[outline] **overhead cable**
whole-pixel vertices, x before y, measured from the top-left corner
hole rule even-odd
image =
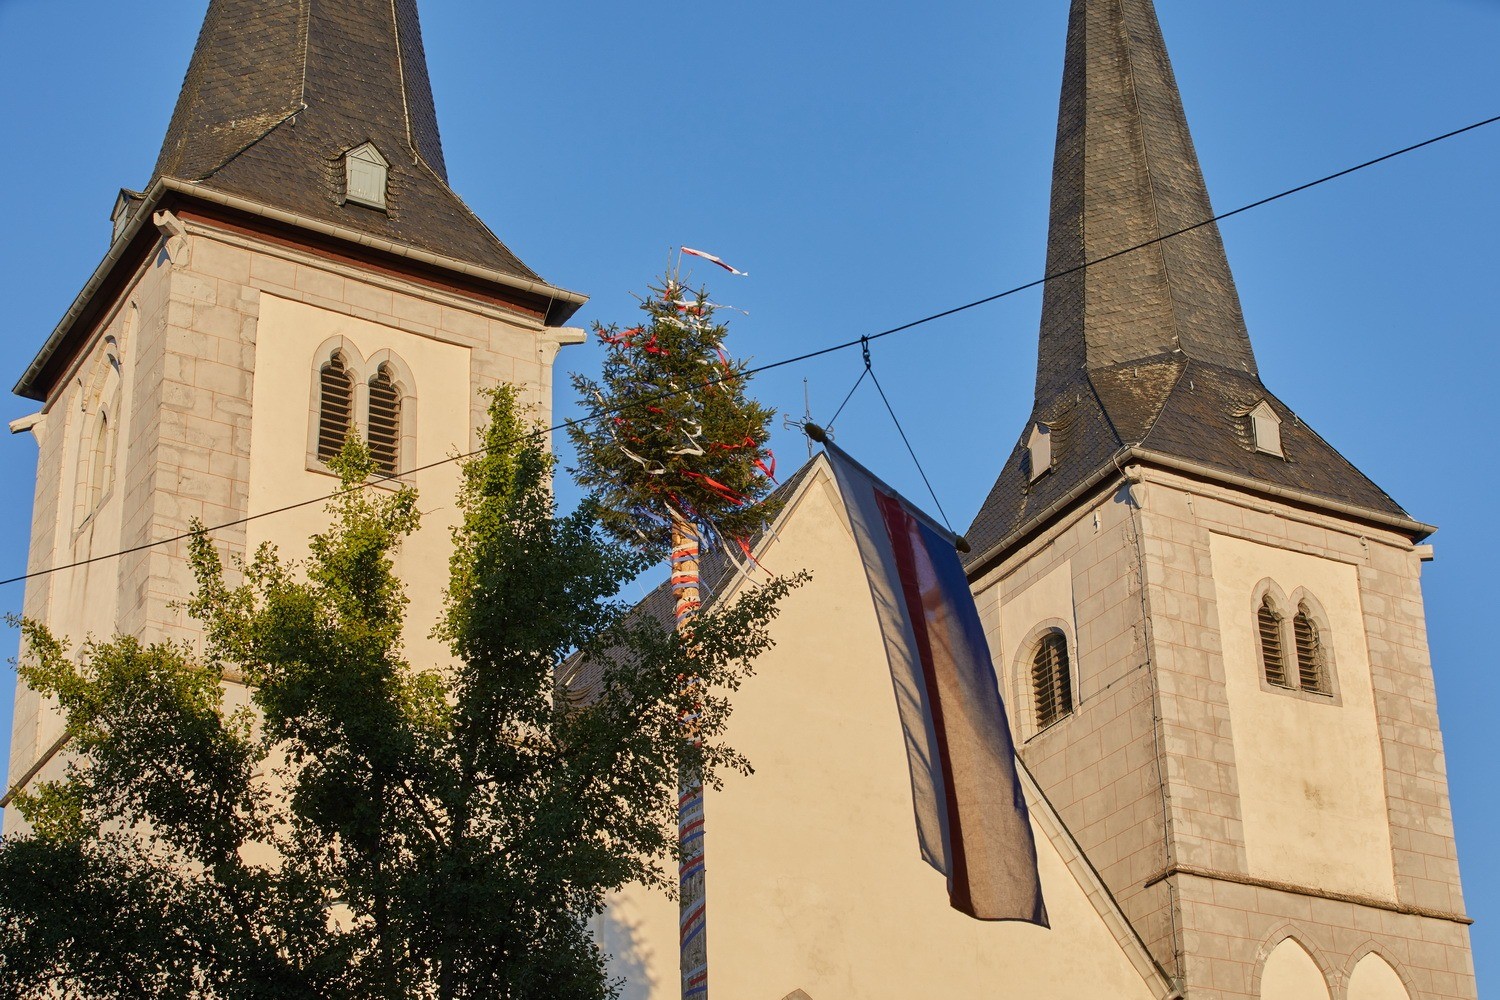
[[[712,386],[731,378],[762,373],[857,347],[943,319],[1015,295],[1261,207],[1348,176],[1396,158],[1499,122],[1499,114],[1430,138],[1252,202],[1175,231],[976,300],[873,333],[692,385],[647,397],[631,405],[643,405]],[[410,475],[482,455],[490,448],[481,448],[373,479],[316,497],[245,516],[202,529],[211,534],[285,512],[332,500],[348,493],[395,481]],[[0,579],[1,587],[179,542],[193,537],[194,532],[186,532],[79,560]],[[514,437],[491,447],[506,447],[617,414],[623,407],[593,409],[584,415]]]

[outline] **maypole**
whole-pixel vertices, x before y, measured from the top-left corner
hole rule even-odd
[[[708,994],[706,859],[704,792],[700,771],[690,767],[681,774],[678,807],[680,960],[683,1000],[705,998]],[[701,606],[699,563],[700,547],[697,529],[686,519],[673,516],[671,531],[671,582],[675,603],[675,626],[679,634],[688,635]],[[701,734],[696,715],[697,701],[693,689],[699,680],[691,675],[682,677],[686,690],[688,707],[683,719],[684,734],[696,750],[701,750]]]
[[[666,553],[670,561],[676,627],[691,658],[692,627],[703,601],[700,559],[705,550],[720,545],[748,551],[747,539],[774,514],[766,500],[774,485],[774,459],[766,445],[772,412],[747,398],[745,364],[733,361],[722,347],[727,328],[713,319],[715,307],[704,291],[689,293],[674,270],[641,303],[648,320],[630,329],[596,325],[595,332],[607,351],[600,382],[574,376],[583,404],[600,415],[597,421],[569,429],[578,453],[577,480],[597,498],[605,526],[621,538]],[[704,793],[701,768],[703,691],[701,679],[686,669],[679,679],[683,734],[688,749],[680,777],[678,827],[682,998],[704,1000],[708,995],[707,907]],[[684,248],[685,252],[735,271],[714,256]]]

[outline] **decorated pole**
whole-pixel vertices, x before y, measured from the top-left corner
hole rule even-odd
[[[711,547],[726,546],[730,556],[749,551],[748,540],[774,513],[767,499],[774,486],[774,458],[766,445],[772,413],[745,396],[746,365],[732,360],[722,346],[727,329],[713,319],[715,307],[704,291],[689,293],[672,272],[641,303],[647,321],[628,329],[596,324],[595,333],[607,351],[600,382],[574,376],[583,404],[601,415],[599,421],[569,428],[578,453],[577,479],[599,502],[604,523],[615,535],[669,556],[676,625],[691,658],[691,629],[703,602],[700,556]],[[679,783],[678,826],[682,998],[706,1000],[708,989],[705,822],[702,772],[697,763],[703,740],[701,679],[685,670],[680,699],[684,737],[691,749]],[[709,253],[683,250],[735,273],[742,274]]]
[[[704,790],[700,771],[690,767],[681,774],[678,808],[680,962],[683,1000],[706,997],[708,993],[706,858]],[[699,564],[700,547],[697,529],[689,521],[673,516],[671,531],[671,581],[675,603],[675,624],[679,633],[687,635],[701,606]],[[685,736],[696,749],[701,749],[701,732],[696,715],[697,701],[694,693],[697,677],[683,676],[688,705],[683,720]]]

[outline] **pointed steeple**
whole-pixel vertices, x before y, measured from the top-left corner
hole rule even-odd
[[[1054,169],[1047,274],[1057,274],[1090,262],[1103,261],[1047,285],[1038,368],[1038,395],[1055,391],[1079,373],[1172,353],[1254,375],[1256,367],[1237,293],[1217,226],[1212,224],[1178,236],[1171,235],[1210,219],[1213,213],[1152,0],[1074,0],[1070,20]],[[1163,242],[1111,259],[1114,255],[1154,240]]]
[[[271,5],[257,0],[212,0],[152,179],[171,178],[518,277],[537,278],[450,190],[414,0],[291,0]],[[369,142],[389,161],[388,198],[383,211],[345,197],[343,156]]]
[[[1033,415],[969,532],[975,566],[1037,529],[1126,461],[1157,461],[1254,488],[1295,495],[1411,524],[1403,510],[1263,387],[1229,264],[1213,212],[1152,0],[1072,0],[1053,177],[1047,273],[1065,275],[1048,282],[1044,295]],[[1274,450],[1255,439],[1256,413],[1279,420],[1280,439]],[[1045,427],[1046,455],[1027,446]]]

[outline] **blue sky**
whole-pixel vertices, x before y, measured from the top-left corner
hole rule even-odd
[[[1043,267],[1048,192],[1067,3],[952,0],[935,8],[881,2],[632,5],[564,0],[444,5],[428,0],[423,23],[450,171],[456,189],[521,257],[551,281],[592,295],[579,319],[629,319],[631,298],[683,242],[719,253],[752,275],[732,280],[702,266],[716,299],[750,310],[733,321],[732,348],[765,362],[862,335],[1034,279]],[[1490,776],[1498,682],[1492,660],[1497,543],[1488,502],[1496,484],[1497,267],[1500,263],[1500,124],[1229,221],[1223,231],[1266,384],[1419,519],[1442,526],[1423,582],[1480,988],[1500,984],[1500,865],[1485,833],[1500,821]],[[1242,4],[1157,0],[1215,207],[1224,210],[1500,111],[1500,3],[1495,0],[1271,0]],[[206,4],[177,0],[121,8],[101,0],[0,0],[0,86],[7,125],[0,179],[10,210],[0,215],[0,273],[6,276],[0,370],[18,376],[105,251],[115,191],[147,182]],[[877,343],[873,363],[958,528],[973,516],[1029,413],[1041,295],[1034,291]],[[800,415],[806,377],[815,415],[826,419],[860,372],[857,350],[768,374],[757,386],[764,402]],[[0,577],[24,568],[35,446],[21,435],[0,442]],[[923,489],[876,397],[863,390],[840,421],[840,443],[916,497]],[[595,373],[599,355],[593,345],[564,352],[559,369]],[[775,442],[786,466],[806,455],[800,435],[783,431]],[[29,401],[3,398],[0,419],[31,412]],[[0,609],[19,609],[21,590],[0,588]]]

